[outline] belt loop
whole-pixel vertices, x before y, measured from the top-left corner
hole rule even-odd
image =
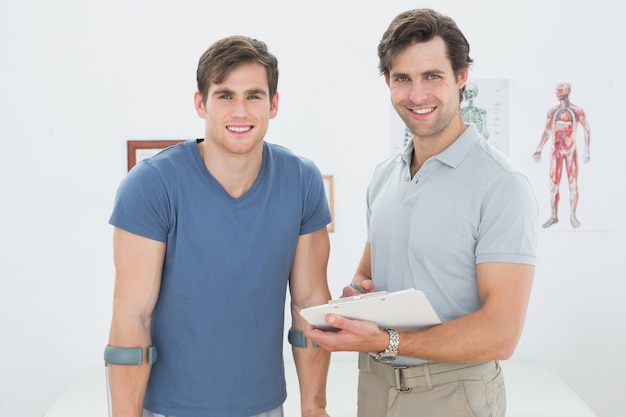
[[[410,391],[410,388],[403,387],[403,383],[402,370],[406,369],[406,367],[393,367],[395,387],[396,391],[401,392],[406,392]]]
[[[430,371],[429,364],[427,363],[423,365],[425,381],[429,390],[433,388]]]

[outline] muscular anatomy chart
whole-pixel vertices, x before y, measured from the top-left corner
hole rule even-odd
[[[547,228],[558,222],[558,206],[560,198],[560,186],[563,170],[565,170],[569,187],[570,223],[573,228],[579,228],[581,224],[576,215],[576,211],[579,199],[578,180],[578,157],[576,135],[578,128],[582,127],[584,134],[584,144],[583,163],[590,162],[590,127],[583,109],[573,104],[570,100],[571,85],[565,81],[557,85],[556,94],[559,103],[548,111],[545,128],[538,146],[533,155],[535,162],[540,162],[542,149],[552,136],[553,144],[550,163],[550,195],[551,217],[543,224],[543,228]]]

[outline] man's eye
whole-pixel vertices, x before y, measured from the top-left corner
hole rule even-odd
[[[222,95],[221,96],[220,94],[219,99],[230,99],[231,97],[230,95],[224,94]]]
[[[439,75],[435,74],[430,74],[428,77],[428,79],[439,79],[440,77]]]
[[[408,77],[406,76],[398,76],[396,79],[396,81],[400,82],[404,82],[408,81]]]

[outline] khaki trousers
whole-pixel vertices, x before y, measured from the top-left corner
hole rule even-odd
[[[368,353],[359,353],[358,417],[504,417],[506,410],[506,396],[502,371],[497,361],[467,364],[455,363],[431,363],[415,367],[395,368],[391,365],[377,362]]]

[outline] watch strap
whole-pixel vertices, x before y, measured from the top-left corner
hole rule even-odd
[[[396,358],[398,353],[399,341],[399,335],[395,329],[386,329],[390,337],[388,346],[385,350],[376,355],[376,360],[383,362],[387,362],[392,360]]]

